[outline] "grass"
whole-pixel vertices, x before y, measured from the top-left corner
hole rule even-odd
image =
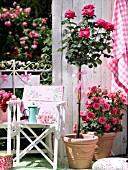
[[[19,169],[24,170],[31,170],[29,169],[34,170],[39,170],[37,169],[46,170],[52,170],[52,166],[43,158],[40,156],[34,155],[36,156],[30,155],[28,155],[23,158],[21,160],[19,164],[20,165],[16,165],[16,163],[14,163],[14,168],[12,169],[17,170],[21,170]],[[72,169],[68,168],[68,165],[66,160],[65,158],[64,164],[58,164],[58,169],[56,170],[66,170],[70,169],[70,170]],[[92,170],[90,169],[85,169],[88,170]]]

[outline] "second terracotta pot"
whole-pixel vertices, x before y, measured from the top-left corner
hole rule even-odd
[[[112,148],[114,139],[116,134],[115,132],[110,132],[112,133],[104,133],[104,134],[103,136],[97,135],[99,139],[95,149],[94,155],[94,159],[97,160],[103,158],[109,157],[111,153]]]

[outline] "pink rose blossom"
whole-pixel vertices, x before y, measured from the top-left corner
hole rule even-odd
[[[42,19],[42,23],[46,23],[47,22],[46,19]]]
[[[31,46],[33,47],[31,48],[36,49],[37,47],[37,45],[35,44]]]
[[[5,14],[1,14],[1,18],[5,18],[7,16]]]
[[[20,9],[20,8],[19,4],[17,7],[16,5],[16,9]]]
[[[111,31],[115,30],[114,29],[114,25],[112,23],[106,22],[106,26],[105,29]]]
[[[15,45],[14,50],[18,50],[18,47],[16,46]]]
[[[37,38],[41,35],[33,31],[28,34],[31,36]]]
[[[112,111],[113,114],[116,114],[118,110],[117,108],[113,108]]]
[[[20,13],[22,12],[23,8],[21,8],[19,9]]]
[[[34,37],[36,38],[40,37],[40,34],[36,33],[35,33]]]
[[[32,58],[33,57],[32,54],[29,53],[28,55],[27,53],[27,57]]]
[[[8,10],[5,8],[2,9],[3,12],[7,12]]]
[[[116,97],[116,93],[114,93],[110,92],[108,95],[108,97],[114,99]]]
[[[94,14],[94,9],[83,9],[82,11],[82,15],[85,16],[87,15],[88,16],[92,17]]]
[[[41,30],[45,30],[45,26],[43,26],[42,25]]]
[[[80,114],[82,118],[82,121],[89,121],[90,119],[88,116],[88,112],[86,111],[81,111]]]
[[[24,49],[27,50],[30,48],[27,46],[25,46]]]
[[[115,125],[117,123],[118,119],[119,118],[113,118],[112,120],[112,124]]]
[[[35,27],[37,26],[36,23],[33,23],[32,26]]]
[[[22,23],[23,26],[27,26],[27,23],[25,22]]]
[[[97,90],[97,86],[92,86],[90,89],[89,87],[90,91],[91,92],[95,92],[93,91]]]
[[[92,105],[86,105],[86,106],[87,109],[91,109],[92,107]]]
[[[20,11],[18,10],[17,9],[15,13],[16,15],[20,14]]]
[[[88,38],[90,35],[90,28],[88,27],[84,28],[80,28],[79,35],[81,37]]]
[[[24,29],[25,34],[27,31],[28,33],[28,29]]]
[[[100,26],[104,28],[106,28],[106,21],[102,19],[99,18],[96,22],[96,26]]]
[[[14,13],[15,14],[11,14],[8,16],[12,19],[16,18],[16,14]]]
[[[5,92],[5,90],[0,90],[0,95],[3,95]]]
[[[105,126],[105,130],[108,131],[110,130],[111,126],[110,124],[106,124]]]
[[[82,15],[85,16],[87,15],[88,16],[92,17],[94,14],[94,8],[95,8],[93,4],[91,4],[84,6],[84,8],[82,10]]]
[[[21,36],[20,41],[24,40],[23,36],[22,38]]]
[[[3,95],[3,99],[5,99],[9,98],[10,94],[7,92],[6,91]]]
[[[94,102],[93,107],[95,110],[99,110],[100,108],[100,104],[99,103],[95,103]]]
[[[74,124],[74,133],[76,133],[77,125],[78,124]]]
[[[82,116],[86,116],[88,112],[86,111],[81,111],[80,114]]]
[[[10,21],[6,21],[5,24],[8,28],[9,27],[12,25]]]
[[[18,3],[14,1],[13,3],[13,7],[14,6]]]
[[[24,37],[25,41],[26,40],[30,39],[28,37]]]
[[[109,111],[110,109],[110,104],[106,103],[104,103],[103,102],[102,107],[104,111]]]
[[[86,116],[82,116],[82,121],[89,121],[90,119],[87,114]]]
[[[25,44],[25,41],[20,41],[20,44],[23,45]]]
[[[31,8],[29,7],[25,9],[25,12],[29,14],[30,14],[31,10]]]
[[[96,118],[95,117],[95,114],[92,112],[88,112],[88,117],[92,119]]]
[[[10,8],[10,12],[11,11],[15,8]]]
[[[74,11],[73,10],[69,10],[65,12],[67,13],[64,14],[65,17],[71,19],[75,19],[73,18],[77,16],[76,15]]]
[[[83,7],[85,8],[82,9],[94,9],[95,8],[93,4],[89,4]]]
[[[102,93],[105,95],[109,94],[108,93],[108,91],[106,90]]]
[[[100,124],[105,124],[106,122],[106,118],[104,117],[100,117],[99,116],[98,121]]]
[[[35,40],[34,39],[33,44],[37,44],[39,43]]]

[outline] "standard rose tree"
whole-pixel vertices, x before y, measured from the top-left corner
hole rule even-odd
[[[94,11],[95,8],[93,4],[89,4],[89,5],[84,6],[81,12],[82,14],[82,21],[78,22],[79,23],[71,21],[73,20],[76,16],[75,12],[71,10],[66,11],[65,15],[64,15],[66,19],[62,21],[62,25],[66,25],[62,35],[63,36],[63,40],[61,42],[63,47],[59,49],[60,52],[66,49],[65,58],[66,58],[68,63],[71,64],[78,66],[78,82],[81,82],[81,66],[86,64],[89,68],[96,67],[102,63],[101,58],[101,56],[108,58],[112,56],[110,54],[112,46],[111,45],[112,39],[110,35],[114,28],[113,24],[110,23],[102,19],[97,19],[99,20],[94,21],[95,15],[94,16],[95,9]],[[77,100],[78,106],[78,117],[76,131],[77,133],[77,137],[79,137],[80,129],[80,118],[81,92],[81,85],[78,91],[78,102]]]

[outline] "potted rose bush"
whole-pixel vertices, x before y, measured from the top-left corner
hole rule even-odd
[[[87,99],[85,103],[86,109],[86,110],[80,112],[82,119],[81,129],[82,133],[93,132],[98,135],[99,138],[97,150],[96,148],[95,153],[95,158],[98,159],[110,156],[111,151],[113,143],[113,140],[117,132],[121,132],[123,129],[122,120],[123,116],[124,106],[126,103],[126,96],[124,96],[121,92],[121,91],[114,92],[110,92],[106,89],[103,89],[99,86],[93,86],[88,88],[87,95]],[[110,147],[105,147],[108,146]]]
[[[61,42],[62,46],[63,47],[57,50],[61,52],[64,50],[65,54],[65,58],[66,58],[68,63],[71,64],[76,65],[78,68],[78,74],[77,72],[78,78],[79,87],[78,92],[78,102],[77,100],[78,108],[77,117],[76,130],[76,134],[66,136],[64,139],[66,141],[64,142],[68,144],[67,150],[67,154],[69,154],[69,160],[73,161],[68,165],[72,168],[87,168],[91,166],[91,161],[93,153],[97,139],[95,141],[93,145],[92,143],[92,139],[90,139],[89,143],[92,144],[88,151],[91,152],[86,154],[92,156],[86,160],[87,159],[81,159],[85,156],[82,155],[81,157],[77,158],[76,154],[77,155],[85,154],[88,149],[83,150],[83,140],[80,138],[83,137],[84,139],[84,135],[81,136],[80,129],[80,119],[81,103],[81,99],[82,73],[81,67],[82,65],[86,65],[90,68],[96,67],[101,64],[102,64],[101,56],[108,58],[112,56],[110,55],[111,49],[111,41],[112,43],[111,33],[114,29],[114,25],[100,18],[95,21],[95,8],[93,4],[89,4],[84,6],[81,12],[82,14],[82,20],[79,22],[74,22],[73,20],[75,19],[76,15],[74,11],[70,10],[66,11],[65,15],[64,15],[66,19],[62,21],[62,25],[64,25],[65,26],[62,34],[63,38]],[[82,148],[80,150],[80,146],[76,146],[78,147],[80,152],[72,153],[70,151],[75,149],[68,149],[71,144],[73,141],[73,145],[82,144]],[[95,135],[91,138],[95,139]],[[86,134],[85,141],[89,136],[87,138]],[[70,139],[68,138],[66,137],[70,137]],[[80,139],[80,141],[77,140]],[[80,160],[80,162],[77,161]]]

